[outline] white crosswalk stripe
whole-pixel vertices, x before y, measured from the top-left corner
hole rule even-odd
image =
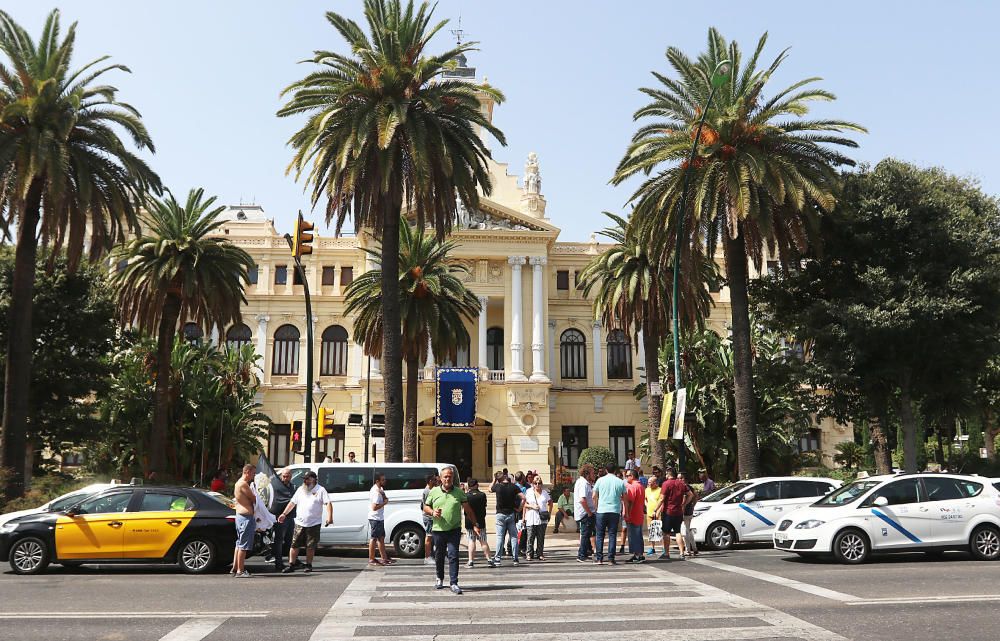
[[[520,641],[563,641],[569,638],[584,638],[590,641],[618,641],[625,636],[644,638],[666,633],[672,641],[709,641],[773,639],[807,639],[811,641],[846,641],[842,636],[782,612],[709,585],[647,565],[594,566],[577,564],[572,556],[558,556],[543,564],[523,564],[519,567],[461,569],[460,582],[465,593],[459,596],[433,588],[433,570],[423,566],[400,566],[363,571],[344,591],[313,633],[310,641],[341,641],[349,639],[391,639],[395,641],[508,641],[512,636]]]

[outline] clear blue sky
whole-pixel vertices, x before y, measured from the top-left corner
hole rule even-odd
[[[634,129],[631,113],[645,101],[636,88],[651,84],[650,70],[667,71],[664,51],[669,44],[695,55],[704,48],[708,27],[713,25],[751,51],[762,32],[769,31],[768,60],[786,46],[792,49],[775,82],[777,87],[817,74],[839,100],[819,107],[815,114],[857,121],[870,129],[853,157],[871,163],[889,155],[923,165],[940,165],[955,173],[978,178],[988,193],[1000,194],[998,92],[991,48],[1000,19],[1000,4],[988,2],[871,1],[706,3],[650,1],[613,2],[440,0],[435,17],[456,19],[481,48],[469,61],[508,97],[494,117],[508,139],[507,149],[494,145],[494,155],[520,175],[528,151],[538,152],[549,216],[563,229],[561,240],[582,240],[604,225],[601,210],[622,211],[630,190],[606,184]],[[316,49],[345,49],[342,41],[322,15],[331,9],[361,20],[361,0],[294,1],[222,0],[68,0],[60,4],[64,21],[79,20],[77,63],[108,53],[134,72],[113,77],[122,98],[140,109],[159,149],[151,161],[171,190],[183,194],[190,186],[203,186],[225,203],[254,200],[275,218],[280,231],[288,230],[297,209],[310,207],[301,187],[283,173],[291,154],[285,144],[297,122],[274,117],[282,88],[305,73],[308,66],[295,64]],[[52,5],[43,0],[4,0],[2,8],[36,35]],[[446,30],[431,46],[438,51],[451,44]]]

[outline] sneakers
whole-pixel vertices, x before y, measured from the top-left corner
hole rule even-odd
[[[306,563],[304,567],[304,573],[311,573],[313,568],[312,567],[311,563]]]
[[[647,554],[652,555],[656,554],[655,553],[655,548],[652,548],[652,547],[647,550]]]
[[[629,558],[629,563],[636,564],[640,564],[645,562],[645,557],[643,556],[637,556],[639,557],[634,557],[630,559]]]
[[[670,557],[669,553],[663,552],[659,557],[660,560],[670,560],[671,557]]]
[[[617,565],[617,561],[613,558],[612,557],[609,561],[610,565],[614,566]]]
[[[490,568],[496,568],[499,564],[492,559],[487,559],[487,563]]]
[[[444,585],[443,583],[443,579],[439,578],[437,578],[435,584],[435,589],[443,589]]]
[[[281,571],[284,574],[289,574],[294,572],[296,567],[295,565],[289,565],[284,567]]]
[[[424,565],[427,566],[433,566],[435,565],[435,561],[433,557],[425,557],[424,561]]]
[[[251,576],[250,572],[244,569],[242,572],[239,572],[234,575],[234,578],[247,578],[251,577]]]
[[[492,563],[491,567],[501,567],[501,558],[497,556],[492,559]]]
[[[463,594],[463,592],[461,588],[460,588],[458,584],[451,584],[450,588],[451,592],[457,595],[459,595]]]
[[[620,554],[624,554],[625,552],[625,546],[623,545],[621,545],[618,552]]]
[[[513,566],[515,567],[519,567],[519,562],[517,558],[516,557],[513,561]]]
[[[465,566],[467,568],[472,568],[474,567],[474,563],[473,561],[469,561]]]

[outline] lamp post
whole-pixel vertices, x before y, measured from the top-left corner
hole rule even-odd
[[[372,358],[369,354],[367,364],[367,388],[365,408],[366,407],[364,433],[364,462],[369,462],[369,440],[371,428],[370,425],[370,415],[371,401],[370,397],[371,389],[371,364]]]
[[[672,305],[673,325],[674,383],[675,390],[681,389],[681,376],[679,338],[679,285],[680,255],[682,247],[682,237],[689,186],[690,171],[694,162],[702,128],[716,91],[723,86],[728,78],[730,69],[730,60],[723,60],[717,64],[710,79],[711,89],[696,130],[689,157],[687,166],[684,170],[684,177],[677,224],[675,250],[673,269]],[[682,435],[678,448],[678,470],[683,472],[686,456],[686,446]],[[684,416],[679,417],[683,426]]]

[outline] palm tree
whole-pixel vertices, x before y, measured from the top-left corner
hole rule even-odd
[[[159,178],[146,164],[129,150],[118,133],[123,132],[138,149],[155,149],[136,109],[116,99],[116,88],[95,82],[111,70],[129,71],[120,64],[102,64],[108,57],[101,57],[73,71],[71,67],[75,43],[75,22],[61,40],[58,10],[50,13],[37,42],[6,13],[0,10],[0,50],[7,60],[0,59],[0,215],[6,228],[18,229],[6,354],[1,465],[15,471],[7,493],[16,497],[23,490],[29,391],[32,365],[32,309],[37,247],[51,245],[53,259],[64,250],[71,270],[85,253],[93,260],[124,239],[125,229],[135,229],[139,201],[146,190],[160,191]]]
[[[448,258],[456,243],[426,235],[422,229],[411,227],[404,219],[399,226],[398,284],[402,322],[402,352],[406,367],[405,423],[403,433],[403,456],[415,461],[417,457],[417,427],[418,375],[420,364],[426,357],[428,345],[439,358],[454,359],[460,346],[469,344],[470,338],[464,322],[476,319],[481,310],[481,304],[477,296],[465,287],[462,277],[469,273],[466,267]],[[381,269],[373,269],[362,275],[350,285],[345,293],[346,315],[355,315],[354,328],[355,341],[364,347],[365,354],[376,356],[382,353],[384,336]],[[385,256],[377,250],[366,250],[381,263]]]
[[[615,243],[610,249],[596,257],[587,265],[581,275],[585,296],[589,297],[594,290],[593,308],[596,316],[608,328],[620,329],[630,336],[634,327],[641,328],[644,352],[644,366],[648,391],[650,383],[659,383],[658,349],[667,330],[665,309],[670,308],[670,293],[662,286],[668,282],[660,271],[661,263],[650,252],[651,243],[658,252],[664,248],[644,238],[635,221],[604,211],[614,224],[599,232]],[[692,278],[684,281],[680,305],[687,326],[702,326],[711,309],[712,301],[704,280]],[[662,397],[647,394],[649,441],[655,465],[662,466],[664,452],[658,437]],[[699,255],[698,248],[689,244],[683,263],[698,267],[698,273],[714,274],[714,263]]]
[[[169,423],[171,355],[180,320],[189,320],[206,329],[214,325],[224,328],[240,320],[240,304],[246,304],[244,288],[248,280],[248,270],[255,264],[249,254],[223,238],[210,236],[224,223],[217,218],[225,208],[221,206],[211,209],[216,197],[204,199],[204,189],[192,189],[183,205],[171,195],[150,202],[146,224],[149,230],[120,249],[116,258],[129,261],[113,278],[119,293],[119,314],[123,323],[133,324],[142,330],[157,333],[156,378],[149,470],[162,476],[165,471],[166,441]]]
[[[655,118],[638,130],[612,181],[618,184],[639,173],[650,175],[634,192],[635,214],[667,241],[673,243],[685,175],[690,172],[690,193],[684,242],[705,243],[710,256],[719,242],[723,245],[727,278],[731,296],[740,477],[760,475],[753,385],[747,288],[749,259],[760,270],[765,252],[788,266],[806,248],[814,234],[817,217],[833,209],[838,181],[837,166],[854,164],[830,146],[857,147],[843,132],[865,132],[861,126],[846,121],[805,119],[811,101],[835,99],[829,91],[808,87],[820,78],[806,78],[765,98],[764,89],[786,57],[786,49],[767,68],[758,69],[758,62],[768,36],[760,37],[756,49],[744,66],[739,45],[727,42],[715,29],[709,29],[708,50],[693,61],[675,47],[667,50],[667,59],[680,78],[676,80],[654,72],[661,87],[641,90],[653,100],[634,114],[635,119]],[[701,112],[710,92],[712,73],[723,60],[730,60],[733,69],[707,113],[693,164],[689,168],[687,158]],[[661,260],[672,260],[672,254],[662,253]]]
[[[499,103],[504,96],[491,87],[443,76],[477,43],[463,43],[439,55],[424,55],[428,42],[448,21],[429,25],[433,11],[425,1],[416,10],[411,0],[403,7],[400,0],[366,0],[364,13],[371,33],[370,39],[356,23],[330,11],[325,16],[351,46],[351,57],[330,51],[317,51],[311,61],[321,67],[285,89],[284,95],[293,94],[278,116],[308,114],[308,121],[289,139],[295,153],[288,169],[300,179],[305,173],[314,206],[326,198],[326,220],[339,234],[347,217],[353,216],[356,228],[369,228],[383,244],[384,381],[386,404],[386,460],[401,461],[402,404],[401,319],[398,291],[398,225],[404,204],[415,213],[419,229],[428,221],[442,239],[457,216],[457,199],[472,211],[478,208],[479,191],[489,195],[492,188],[487,163],[489,152],[478,132],[481,128],[505,145],[503,134],[491,124],[481,108],[478,94],[486,94]]]

